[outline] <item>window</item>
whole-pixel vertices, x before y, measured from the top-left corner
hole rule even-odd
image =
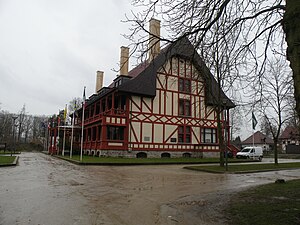
[[[95,126],[96,127],[92,127],[92,132],[91,137],[92,135],[92,141],[96,141],[96,137],[97,139],[96,135],[96,131],[97,127]]]
[[[124,140],[124,127],[110,126],[108,126],[107,129],[107,140]]]
[[[178,142],[181,143],[191,143],[191,127],[189,126],[179,126],[178,129]]]
[[[90,141],[91,139],[91,128],[89,128],[87,129],[88,133],[87,141]]]
[[[184,77],[185,75],[185,61],[181,59],[179,61],[179,76]]]
[[[180,92],[191,93],[191,81],[187,79],[180,78],[179,81],[179,90]]]
[[[176,58],[172,58],[172,74],[174,75],[178,75],[178,59]]]
[[[179,99],[179,115],[184,116],[191,116],[191,107],[190,100],[186,99]]]
[[[205,143],[217,143],[217,140],[216,129],[212,128],[202,128],[202,136],[201,134],[202,138],[202,142]]]

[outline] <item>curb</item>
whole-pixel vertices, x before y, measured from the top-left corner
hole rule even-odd
[[[183,167],[183,169],[191,170],[201,172],[213,173],[218,174],[241,174],[256,173],[269,172],[285,170],[295,170],[300,168],[283,168],[273,169],[259,170],[255,170],[239,171],[234,172],[228,171],[216,171],[201,169],[196,169],[186,166],[188,167]]]
[[[117,163],[111,162],[113,163],[107,162],[104,163],[100,162],[89,162],[91,163],[83,162],[79,162],[79,161],[68,158],[65,158],[58,155],[47,155],[54,157],[58,159],[64,160],[77,165],[90,166],[113,166],[133,166],[152,165],[192,165],[199,164],[203,165],[206,164],[210,164],[219,163],[219,161],[213,162],[166,162],[162,163],[156,162],[135,163]],[[234,162],[230,162],[232,163],[236,163],[249,162],[247,161],[238,161]]]

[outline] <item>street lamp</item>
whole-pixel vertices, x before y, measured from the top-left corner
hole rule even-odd
[[[15,154],[15,120],[19,117],[17,116],[12,116],[13,122],[13,148]],[[12,155],[12,149],[11,151],[11,157]]]

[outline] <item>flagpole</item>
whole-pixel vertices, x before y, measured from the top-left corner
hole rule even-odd
[[[80,157],[80,161],[82,161],[83,149],[83,142],[84,128],[84,114],[85,110],[83,106],[83,110],[82,123],[81,138],[81,148]]]
[[[58,115],[58,139],[57,144],[58,142],[57,147],[57,155],[59,155],[59,152],[60,148],[59,150],[60,138],[60,112]]]
[[[66,129],[66,120],[67,108],[67,104],[66,104],[64,112],[64,130],[63,141],[63,145],[62,156],[64,156],[65,150],[65,143]]]
[[[83,107],[82,119],[82,123],[81,138],[81,146],[80,157],[80,161],[82,161],[83,149],[83,143],[84,127],[84,122],[85,114],[84,116],[85,112],[85,88],[87,87],[84,87],[83,98],[83,104],[82,109]]]
[[[71,139],[70,155],[70,158],[72,158],[73,145],[73,141],[74,127],[74,120],[75,122],[74,115],[74,111],[73,113],[72,124]]]
[[[62,156],[64,156],[65,150],[65,141],[66,129],[64,125],[64,130],[63,141],[63,145]]]
[[[72,158],[73,147],[73,143],[74,129],[75,117],[76,105],[76,101],[75,99],[73,114],[72,120],[72,124],[71,139],[71,147],[70,154],[70,158]]]

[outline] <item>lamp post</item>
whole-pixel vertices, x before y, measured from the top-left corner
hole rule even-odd
[[[13,122],[13,148],[15,154],[15,120],[19,117],[17,116],[12,116]],[[12,149],[11,151],[11,157],[12,155]]]

